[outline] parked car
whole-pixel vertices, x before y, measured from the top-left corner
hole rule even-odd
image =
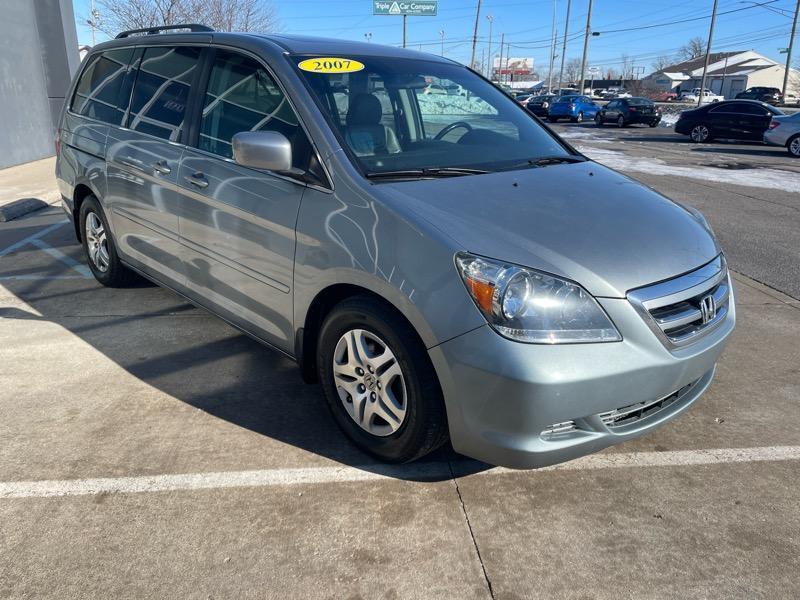
[[[595,122],[598,126],[602,126],[606,123],[615,123],[619,128],[634,124],[645,124],[655,128],[661,120],[661,110],[650,99],[636,97],[634,98],[612,100],[604,107],[600,108],[595,117]]]
[[[593,119],[600,107],[587,96],[571,95],[558,97],[549,107],[548,120],[553,123],[563,119],[567,119],[577,123],[584,121],[586,119]]]
[[[549,107],[557,98],[557,96],[551,95],[541,95],[537,96],[533,96],[527,101],[526,108],[535,115],[539,117],[546,118],[549,113]]]
[[[681,134],[688,135],[692,141],[701,143],[710,141],[715,138],[750,140],[762,140],[772,118],[783,114],[780,110],[764,103],[750,100],[731,100],[702,106],[692,110],[683,111],[675,125],[675,131]]]
[[[786,147],[790,155],[796,158],[800,158],[800,113],[796,113],[791,115],[774,115],[763,138],[765,143],[772,145],[777,145]]]
[[[752,87],[742,92],[738,93],[735,97],[737,99],[747,99],[756,100],[776,106],[783,102],[783,96],[781,92],[778,88],[770,87],[762,87]]]
[[[515,99],[520,105],[525,106],[530,98],[532,97],[532,94],[528,93],[524,93],[520,94],[516,94]]]
[[[678,100],[678,93],[671,91],[662,91],[660,92],[655,92],[649,95],[650,99],[656,102],[672,102]]]
[[[718,102],[724,101],[724,97],[713,93],[711,90],[705,89],[702,94],[702,104]],[[695,88],[690,92],[681,93],[680,100],[686,102],[692,102],[697,103],[700,98],[700,88]]]
[[[630,98],[632,97],[632,94],[631,94],[625,90],[619,90],[614,94],[613,98],[619,99]]]
[[[800,106],[800,95],[794,92],[787,91],[782,103],[786,106]]]
[[[93,276],[104,286],[126,286],[133,271],[175,291],[297,362],[306,381],[318,381],[336,423],[359,447],[388,462],[414,461],[450,439],[457,452],[491,463],[526,468],[559,462],[643,435],[687,411],[707,388],[736,320],[726,258],[701,214],[582,156],[496,87],[459,63],[394,47],[288,35],[220,33],[192,24],[190,33],[166,33],[167,27],[128,32],[91,48],[70,88],[58,126],[56,173],[66,215],[73,221]],[[466,89],[475,111],[466,110],[462,95],[423,96],[427,78]]]

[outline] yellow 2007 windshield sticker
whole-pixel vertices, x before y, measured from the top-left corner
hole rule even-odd
[[[337,57],[318,57],[304,60],[298,64],[299,68],[305,71],[317,73],[345,73],[356,72],[364,69],[364,64],[358,61],[350,59]]]

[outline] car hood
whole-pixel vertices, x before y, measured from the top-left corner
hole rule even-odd
[[[705,225],[683,208],[647,187],[596,163],[589,161],[583,163],[554,165],[545,167],[481,175],[376,184],[373,189],[386,204],[412,222],[421,217],[449,236],[461,250],[549,272],[578,282],[596,297],[624,297],[628,290],[670,278],[702,266],[720,253],[719,247]]]

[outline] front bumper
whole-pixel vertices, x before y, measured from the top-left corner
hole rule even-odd
[[[458,452],[492,464],[516,468],[541,467],[569,460],[642,435],[683,413],[696,401],[712,380],[716,363],[735,325],[735,309],[732,297],[726,320],[713,331],[692,345],[670,351],[658,339],[627,299],[597,299],[617,326],[624,339],[620,342],[548,346],[514,342],[503,337],[486,325],[433,348],[429,352],[444,392],[452,444]],[[669,397],[671,402],[663,409],[649,412],[639,420],[620,427],[606,425],[610,412],[642,403],[647,406]],[[552,425],[574,423],[573,430],[551,436]]]

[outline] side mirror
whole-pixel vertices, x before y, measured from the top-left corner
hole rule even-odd
[[[235,162],[243,166],[278,172],[289,172],[292,168],[292,150],[290,141],[281,133],[269,131],[251,131],[236,133],[232,139],[233,155]]]

